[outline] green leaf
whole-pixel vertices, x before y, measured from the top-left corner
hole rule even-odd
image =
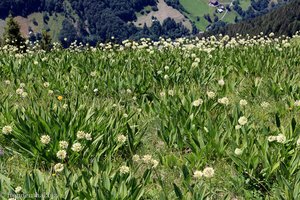
[[[174,183],[173,184],[174,190],[176,195],[178,199],[182,200],[183,199],[183,195],[179,187]]]

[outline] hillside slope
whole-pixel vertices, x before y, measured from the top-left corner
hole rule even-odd
[[[243,35],[249,34],[250,35],[257,35],[262,32],[265,34],[273,33],[278,36],[282,35],[286,35],[291,36],[300,30],[300,0],[294,0],[289,3],[281,6],[271,11],[271,12],[253,19],[243,21],[239,23],[235,24],[230,24],[224,27],[220,26],[215,27],[207,34],[220,34],[218,33],[226,34],[232,36],[236,35],[237,32]]]

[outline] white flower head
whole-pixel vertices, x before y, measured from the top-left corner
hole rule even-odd
[[[157,160],[153,159],[151,160],[152,168],[156,168],[158,166],[159,162]]]
[[[297,146],[300,146],[300,136],[297,140],[297,143],[296,141]]]
[[[81,139],[85,138],[86,133],[83,131],[78,131],[76,135],[77,137],[77,139]]]
[[[136,154],[136,155],[133,156],[132,159],[135,163],[136,162],[140,161],[140,156]]]
[[[279,134],[276,138],[277,142],[280,143],[285,143],[286,139],[286,136],[282,134]]]
[[[26,92],[22,92],[21,95],[22,98],[24,98],[28,96],[28,93]]]
[[[207,178],[210,178],[214,176],[214,169],[211,167],[206,167],[203,171],[203,176]]]
[[[59,143],[59,147],[63,149],[67,149],[68,147],[68,142],[66,141],[60,141]]]
[[[265,108],[269,107],[270,104],[269,103],[264,101],[264,102],[261,103],[261,105],[264,109]]]
[[[13,130],[11,126],[5,126],[2,128],[2,132],[5,136],[6,135],[10,134]]]
[[[74,143],[71,148],[72,150],[72,151],[76,152],[80,152],[82,149],[82,145],[81,144],[77,142],[78,143]]]
[[[57,155],[57,158],[62,159],[62,160],[66,158],[67,154],[68,153],[64,150],[59,150],[56,155]]]
[[[16,91],[17,94],[20,95],[24,92],[22,88],[18,88]]]
[[[5,80],[5,82],[4,82],[6,85],[10,85],[11,81],[10,83],[10,80]]]
[[[229,99],[227,97],[223,97],[223,98],[218,99],[218,103],[225,105],[228,105],[229,103]]]
[[[17,186],[15,189],[15,193],[20,193],[22,191],[22,187],[21,186]]]
[[[239,156],[240,155],[243,153],[243,150],[238,148],[236,148],[234,152],[235,154]]]
[[[194,171],[193,177],[197,179],[201,178],[203,176],[203,172],[198,170]]]
[[[237,130],[241,129],[241,124],[240,126],[239,124],[235,126],[236,131]]]
[[[219,79],[221,80],[218,80],[218,84],[221,86],[224,86],[225,85],[225,81],[223,79]]]
[[[151,162],[152,158],[152,156],[148,154],[147,154],[145,155],[144,155],[142,159],[145,164],[149,164]]]
[[[242,126],[246,124],[247,124],[248,120],[245,116],[243,116],[239,118],[238,123]]]
[[[268,138],[267,138],[269,142],[272,142],[277,140],[277,136],[268,136]]]
[[[48,88],[50,86],[49,82],[44,82],[43,86],[44,84],[44,87]]]
[[[64,168],[64,165],[60,163],[56,163],[58,164],[54,165],[54,171],[57,173],[62,172]]]
[[[49,144],[51,140],[50,136],[48,135],[42,135],[40,139],[43,144]]]
[[[117,141],[121,143],[125,143],[126,139],[127,140],[126,136],[125,136],[122,134],[121,134],[117,136]]]
[[[242,106],[246,106],[248,103],[245,99],[241,99],[243,100],[240,100],[239,104]]]
[[[90,133],[86,133],[85,135],[85,139],[89,141],[92,140],[92,137]]]
[[[123,166],[120,167],[120,172],[121,174],[125,174],[129,173],[130,169],[128,166],[123,165]]]
[[[203,102],[203,100],[202,99],[198,99],[194,101],[193,100],[192,105],[196,107],[200,106]]]
[[[214,92],[210,91],[209,91],[206,93],[209,99],[211,99],[215,98],[216,94]]]
[[[48,90],[48,94],[51,95],[55,92],[52,90]]]

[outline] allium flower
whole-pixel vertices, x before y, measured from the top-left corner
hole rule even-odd
[[[71,148],[74,152],[80,152],[82,149],[82,145],[79,143],[74,143]]]
[[[89,74],[93,77],[95,77],[97,75],[97,71],[94,71]]]
[[[152,156],[147,154],[148,155],[144,155],[142,159],[145,164],[149,164],[151,162],[152,158]]]
[[[12,131],[12,127],[10,126],[4,126],[2,129],[2,133],[6,135],[10,134]]]
[[[125,136],[122,134],[121,134],[117,136],[117,141],[121,143],[125,143],[126,139],[127,140],[126,136]]]
[[[161,93],[160,91],[160,96],[163,97],[167,94],[166,93],[162,91]]]
[[[206,93],[209,99],[211,99],[215,98],[216,94],[214,92],[210,91],[209,91]]]
[[[132,158],[133,161],[136,162],[140,161],[140,156],[138,155],[134,155]]]
[[[28,93],[26,92],[22,92],[21,95],[22,98],[24,98],[28,96]]]
[[[236,125],[235,128],[237,130],[239,130],[241,127],[241,125]]]
[[[214,169],[211,167],[206,167],[203,171],[203,176],[207,178],[210,178],[214,176]]]
[[[22,191],[22,187],[21,186],[17,186],[14,191],[16,192],[14,193],[20,193]]]
[[[9,80],[5,80],[5,84],[8,85],[10,85],[11,82]]]
[[[86,133],[83,131],[78,131],[77,134],[77,139],[81,139],[85,138]]]
[[[299,137],[296,143],[298,147],[299,145],[300,147],[300,137]]]
[[[169,76],[168,75],[164,75],[164,79],[169,79]]]
[[[277,136],[268,136],[268,141],[271,142],[276,141],[277,140]]]
[[[168,93],[168,95],[173,96],[174,95],[174,91],[173,90],[169,90]]]
[[[24,88],[25,87],[25,83],[20,83],[20,88]]]
[[[279,134],[276,138],[277,142],[280,143],[285,143],[286,139],[286,136],[282,134]]]
[[[129,173],[130,170],[129,167],[124,165],[125,166],[121,166],[120,168],[120,172],[121,174],[125,174]]]
[[[68,142],[66,141],[60,141],[59,144],[60,148],[65,149],[69,148],[68,147]]]
[[[91,134],[90,133],[86,133],[85,135],[85,139],[89,141],[92,140]]]
[[[49,87],[50,83],[49,85],[49,82],[45,82],[43,85],[45,86],[43,87],[47,87],[45,88]]]
[[[157,160],[153,159],[151,160],[152,168],[156,168],[158,166],[159,162]]]
[[[242,106],[246,106],[248,103],[245,99],[241,99],[243,100],[240,100],[239,104]]]
[[[225,85],[225,81],[223,79],[219,79],[221,80],[218,80],[218,84],[221,86],[224,86]]]
[[[201,178],[203,176],[203,172],[198,170],[194,171],[193,177],[197,179]]]
[[[264,109],[265,108],[269,107],[270,104],[269,103],[264,101],[264,102],[261,103],[261,105]]]
[[[97,93],[98,91],[98,89],[96,87],[93,91],[95,92],[93,93]]]
[[[42,135],[40,139],[43,144],[49,144],[51,139],[49,135]]]
[[[24,92],[22,88],[18,88],[16,91],[17,94],[20,95]]]
[[[295,106],[299,107],[300,105],[300,100],[296,100],[294,103],[294,107]]]
[[[243,150],[238,148],[236,148],[234,152],[235,154],[239,156],[240,155],[243,153]]]
[[[52,90],[48,90],[48,94],[51,95],[55,92]]]
[[[65,159],[67,154],[68,153],[64,150],[59,150],[56,155],[57,155],[57,158],[61,159]]]
[[[64,165],[60,163],[56,163],[58,164],[54,165],[54,171],[58,173],[63,171],[64,167]]]
[[[196,107],[200,106],[203,102],[203,100],[201,99],[199,99],[194,101],[193,100],[192,105]]]
[[[227,97],[223,97],[223,98],[218,99],[218,103],[225,105],[228,105],[229,103],[229,99]]]
[[[248,119],[244,116],[243,116],[239,118],[238,122],[241,126],[245,125],[248,121]]]

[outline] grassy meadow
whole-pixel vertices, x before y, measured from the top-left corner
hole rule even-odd
[[[19,54],[15,48],[4,46],[0,51],[0,199],[7,199],[123,199],[129,200],[142,199],[186,199],[226,199],[230,200],[251,199],[300,199],[300,54],[299,36],[274,38],[260,35],[255,37],[212,37],[205,39],[179,39],[175,41],[161,39],[158,43],[145,39],[138,42],[125,41],[120,45],[110,43],[100,44],[97,48],[73,45],[68,49],[63,50],[56,45],[51,52],[44,52],[35,47],[29,47],[26,53]]]

